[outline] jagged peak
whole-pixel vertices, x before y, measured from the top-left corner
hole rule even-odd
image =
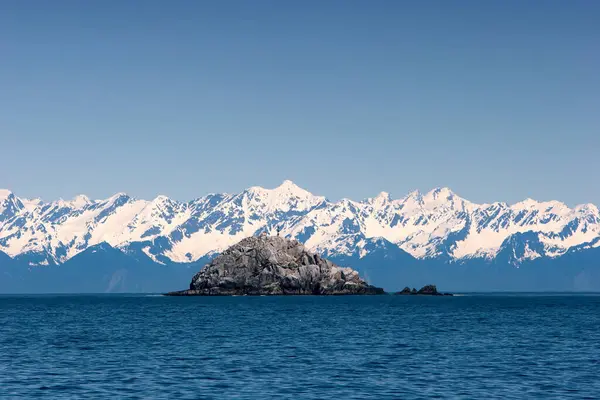
[[[78,194],[80,195],[76,195],[73,199],[73,201],[82,201],[89,202],[91,201],[89,197],[83,194]]]
[[[460,209],[476,207],[476,205],[455,194],[449,187],[436,187],[422,196],[422,200],[423,206],[429,209],[436,209],[440,207],[444,208],[448,207],[452,209],[456,208]]]
[[[108,198],[107,201],[112,202],[122,198],[130,199],[130,196],[127,194],[123,192],[119,192]]]
[[[530,208],[535,206],[539,204],[539,202],[530,198],[527,198],[513,205],[516,208]]]
[[[245,190],[242,194],[247,193],[264,197],[269,197],[273,201],[281,202],[284,198],[291,197],[295,197],[305,199],[313,198],[324,199],[324,197],[316,196],[310,192],[298,186],[290,180],[286,180],[277,187],[272,189],[268,189],[258,186],[251,187]]]
[[[597,206],[591,203],[586,203],[588,204],[583,204],[576,206],[574,210],[579,212],[584,211],[590,212],[596,214],[600,214],[600,211]]]
[[[368,199],[361,201],[364,203],[370,204],[375,203],[383,204],[391,201],[391,197],[389,193],[384,191],[381,191],[377,196],[368,198]],[[352,202],[355,203],[353,201],[345,198],[340,201]]]
[[[295,188],[299,187],[292,181],[287,179],[282,182],[282,184],[277,188],[288,187]]]
[[[527,198],[524,200],[516,203],[509,207],[515,209],[532,209],[536,208],[545,209],[551,208],[556,209],[560,209],[569,210],[569,207],[565,203],[558,201],[553,200],[551,201],[538,201],[531,198]]]
[[[478,207],[480,209],[485,209],[497,207],[502,208],[508,208],[510,207],[509,204],[503,201],[499,201],[501,202],[485,203],[479,204]]]
[[[12,195],[13,197],[14,195],[10,190],[6,189],[0,189],[0,200],[2,200],[6,199]]]
[[[550,208],[554,210],[570,210],[570,208],[564,203],[560,201],[553,200],[551,201],[546,201],[538,202],[538,205],[543,208],[548,209]]]
[[[419,203],[422,202],[423,198],[423,194],[417,189],[410,192],[404,197],[400,200],[403,202],[412,201],[410,200],[415,201]]]
[[[152,201],[146,202],[146,207],[153,209],[169,209],[171,208],[178,209],[182,206],[184,207],[188,206],[194,202],[186,203],[182,203],[169,197],[165,195],[157,195]]]
[[[155,203],[168,203],[174,201],[165,195],[159,195],[155,197],[152,202]]]
[[[81,194],[76,196],[71,200],[71,204],[72,204],[77,207],[82,207],[92,203],[88,196]]]
[[[15,196],[12,192],[8,190],[0,189],[0,214],[3,212],[6,206],[10,209],[14,209],[19,210],[23,208],[24,206],[21,200]]]
[[[77,208],[81,208],[87,205],[92,203],[90,199],[86,195],[81,194],[74,197],[70,200],[66,200],[60,197],[57,201],[51,203],[60,207]]]
[[[271,190],[276,192],[281,193],[291,194],[304,197],[308,196],[312,196],[312,193],[300,187],[290,180],[284,180],[279,186]]]
[[[104,238],[117,247],[121,244],[140,241],[155,235],[156,225],[161,228],[160,234],[170,238],[173,247],[164,257],[187,261],[190,253],[195,260],[211,251],[219,251],[234,239],[260,228],[273,233],[279,225],[283,235],[301,238],[313,249],[318,248],[333,252],[340,248],[340,238],[359,232],[370,237],[383,237],[413,256],[420,258],[441,254],[456,258],[479,256],[493,257],[500,245],[502,238],[525,229],[545,232],[544,241],[557,248],[566,248],[591,240],[600,233],[600,216],[596,205],[586,204],[570,209],[560,201],[540,202],[528,199],[512,207],[505,203],[475,204],[456,196],[448,187],[437,187],[423,195],[418,189],[398,200],[391,200],[389,193],[383,191],[375,197],[356,201],[347,198],[330,202],[323,197],[313,195],[287,179],[275,188],[269,189],[255,186],[239,194],[228,195],[216,193],[185,204],[161,195],[150,201],[132,198],[124,193],[117,193],[108,199],[93,201],[94,206],[79,209],[91,211],[73,213],[77,218],[69,218],[69,226],[60,226],[65,219],[60,217],[68,210],[57,210],[54,202],[48,203],[54,207],[38,207],[30,201],[11,197],[5,203],[0,197],[0,208],[10,207],[0,217],[7,232],[19,229],[24,238],[5,239],[6,247],[11,246],[11,254],[20,254],[30,248],[60,241],[84,248],[88,242],[77,243],[77,235],[98,226],[95,236],[89,243],[95,243],[96,237]],[[108,212],[121,213],[119,218],[109,219],[105,228],[99,228]],[[161,219],[158,223],[153,219],[163,217],[154,210],[168,211],[169,219],[167,224]],[[56,218],[46,218],[40,226],[37,219],[43,213],[56,213]],[[74,200],[89,201],[86,196],[79,196],[64,205],[71,208]],[[73,247],[68,254],[69,258],[81,249]],[[19,226],[25,219],[27,231]],[[351,250],[355,244],[343,244]],[[19,221],[15,215],[23,216]],[[536,206],[527,209],[528,204]]]
[[[437,187],[433,189],[426,193],[424,197],[437,199],[439,197],[447,197],[454,196],[454,193],[450,188],[446,187]]]
[[[390,194],[388,192],[382,191],[377,195],[376,199],[384,199],[389,200],[390,198]]]
[[[339,207],[340,206],[344,207],[346,206],[359,207],[363,204],[369,200],[357,201],[353,200],[345,197],[334,203],[332,203],[335,207]]]
[[[260,186],[251,186],[243,191],[242,193],[246,193],[244,192],[251,193],[264,193],[268,191],[268,189],[266,189]],[[235,194],[234,195],[235,197]]]
[[[33,207],[38,206],[44,204],[44,201],[40,198],[36,198],[28,199],[30,198],[21,199],[21,200],[25,206],[26,205]]]

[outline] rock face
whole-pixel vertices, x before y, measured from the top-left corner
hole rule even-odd
[[[344,295],[367,294],[385,294],[384,290],[369,285],[359,277],[358,272],[349,268],[342,268],[316,254],[308,252],[300,242],[279,237],[260,236],[247,238],[226,250],[204,267],[193,277],[189,290],[167,293],[172,296],[211,295]]]
[[[437,287],[434,285],[426,285],[417,291],[414,287],[412,290],[408,287],[405,287],[402,291],[394,293],[397,295],[420,295],[443,296],[453,296],[449,293],[442,293],[437,291]]]

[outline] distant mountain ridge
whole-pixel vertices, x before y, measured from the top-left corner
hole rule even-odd
[[[404,265],[419,265],[421,274],[426,266],[470,265],[500,265],[514,269],[529,265],[552,262],[578,254],[597,254],[600,247],[600,211],[593,203],[570,208],[558,201],[538,202],[530,199],[511,205],[505,203],[475,204],[460,197],[447,188],[437,188],[424,194],[416,191],[394,200],[385,191],[375,197],[359,201],[344,199],[335,202],[309,192],[288,181],[273,189],[252,187],[237,194],[212,194],[187,202],[179,202],[162,195],[150,201],[135,199],[122,192],[103,200],[92,200],[82,195],[70,200],[44,201],[19,198],[9,190],[0,190],[0,252],[10,256],[10,263],[28,267],[61,266],[87,250],[104,243],[128,256],[162,266],[189,265],[209,258],[246,237],[266,232],[274,235],[279,228],[281,235],[301,241],[310,250],[331,258],[364,265],[368,269],[370,259],[395,260]],[[417,286],[423,282],[403,282],[399,285]],[[9,264],[6,257],[0,257],[0,266]]]

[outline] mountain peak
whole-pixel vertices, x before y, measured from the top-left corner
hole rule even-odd
[[[152,201],[155,203],[159,203],[170,202],[171,200],[168,196],[164,195],[159,195]]]
[[[81,207],[91,203],[91,200],[85,195],[81,194],[74,197],[71,202],[74,206]]]
[[[5,199],[12,195],[14,194],[9,190],[5,189],[0,189],[0,200]]]
[[[295,184],[292,180],[284,180],[281,185],[272,190],[279,193],[293,194],[293,195],[305,197],[308,195],[312,195],[311,193]]]
[[[599,208],[595,205],[591,203],[586,203],[588,204],[582,204],[575,207],[575,211],[583,211],[590,212],[594,214],[600,214],[600,212]]]
[[[123,192],[120,192],[115,194],[106,200],[111,201],[115,201],[122,198],[128,199],[130,198],[127,194]]]
[[[151,201],[138,200],[120,192],[107,199],[90,201],[86,196],[78,196],[57,207],[54,201],[43,207],[38,200],[19,199],[8,190],[0,190],[0,249],[13,257],[33,251],[48,251],[58,260],[68,259],[93,244],[105,241],[118,248],[134,245],[151,246],[151,254],[178,262],[189,262],[223,249],[243,237],[263,231],[270,232],[280,228],[281,237],[296,238],[312,249],[319,249],[327,254],[345,254],[356,247],[357,237],[381,237],[417,258],[441,256],[457,259],[468,257],[494,257],[504,240],[512,234],[530,231],[539,232],[545,255],[559,254],[574,246],[592,242],[600,237],[600,213],[595,205],[583,205],[571,209],[557,201],[539,202],[529,199],[510,207],[504,203],[476,204],[457,196],[448,187],[438,187],[423,194],[417,190],[400,199],[391,199],[389,193],[383,191],[376,196],[357,201],[346,199],[331,201],[302,189],[290,180],[285,180],[278,187],[267,189],[255,186],[238,194],[226,195],[222,194],[210,195],[188,203],[182,203],[160,195]],[[361,246],[366,252],[371,249]]]
[[[423,196],[425,203],[429,203],[440,204],[444,203],[449,202],[453,203],[457,198],[453,191],[447,187],[438,187],[433,189]]]
[[[420,203],[423,199],[423,194],[418,190],[414,190],[406,195],[403,199],[404,202],[409,201],[407,200],[415,201],[418,203]]]
[[[390,201],[391,199],[389,192],[381,191],[376,197],[372,199],[372,201],[380,203],[385,203]]]
[[[526,208],[530,208],[538,204],[538,202],[537,201],[530,198],[526,198],[526,199],[522,201],[515,204],[514,206],[517,208],[523,207]]]
[[[21,199],[22,202],[27,209],[32,210],[41,205],[45,203],[39,198],[34,198],[32,199]]]
[[[426,196],[431,196],[435,197],[442,196],[450,196],[454,194],[450,188],[446,187],[436,187],[427,193]]]
[[[284,190],[291,190],[302,189],[292,181],[290,180],[285,180],[275,189]]]
[[[288,179],[287,179],[285,180],[284,180],[280,186],[280,187],[283,186],[295,186],[297,187],[294,182]]]

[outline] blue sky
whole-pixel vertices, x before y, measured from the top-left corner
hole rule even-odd
[[[330,199],[371,197],[384,190],[399,198],[411,190],[447,186],[462,196],[476,202],[561,199],[571,205],[586,202],[600,203],[600,51],[600,2],[594,1],[175,1],[76,1],[28,2],[12,0],[0,2],[0,185],[23,197],[68,198],[82,192],[99,199],[121,191],[146,199],[162,193],[184,201],[211,192],[236,192],[253,185],[273,187],[287,179]]]

